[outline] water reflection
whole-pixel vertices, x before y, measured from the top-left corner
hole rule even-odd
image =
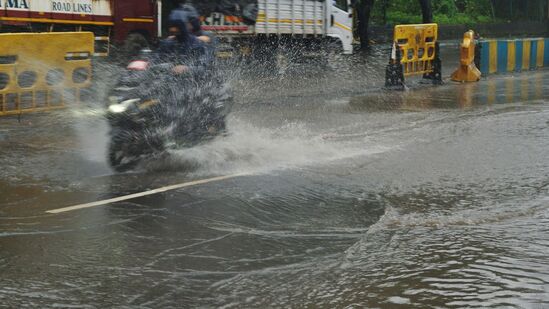
[[[477,83],[466,83],[458,84],[451,82],[445,85],[436,87],[420,85],[403,92],[378,90],[366,95],[352,98],[350,104],[353,108],[361,110],[422,110],[434,108],[455,108],[466,109],[476,106],[512,103],[519,101],[526,103],[546,98],[549,94],[549,87],[544,81],[544,72],[533,72],[532,73],[513,76],[494,77],[489,79],[484,79]]]

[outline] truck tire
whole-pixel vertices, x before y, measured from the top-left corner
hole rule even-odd
[[[343,54],[343,47],[341,41],[337,40],[329,40],[324,44],[326,44],[324,50],[326,51],[324,55],[325,59],[324,62],[328,70],[335,72],[345,72],[350,70],[349,62],[350,58]]]
[[[276,73],[279,75],[284,75],[290,70],[291,66],[291,60],[288,52],[282,48],[278,48],[277,53],[276,52],[275,57]]]

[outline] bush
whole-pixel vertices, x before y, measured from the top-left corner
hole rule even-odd
[[[480,23],[487,23],[494,22],[492,8],[490,0],[432,0],[433,14],[434,21],[440,24],[451,25],[461,24],[470,25]],[[390,25],[399,24],[422,23],[421,9],[418,1],[406,0],[379,0],[375,2],[372,14],[372,22],[378,24],[388,24]],[[386,8],[386,21],[383,20],[383,9]]]
[[[393,25],[398,24],[410,24],[421,23],[422,21],[422,16],[420,15],[414,15],[404,12],[400,12],[396,11],[398,12],[387,12],[387,24]]]

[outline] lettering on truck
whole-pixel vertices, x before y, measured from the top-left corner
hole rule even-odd
[[[52,1],[52,12],[62,12],[83,13],[90,14],[94,11],[93,10],[91,3],[74,3],[58,1]]]
[[[226,15],[219,13],[215,12],[208,16],[202,16],[201,19],[203,29],[207,31],[231,31],[244,32],[249,30],[249,26],[244,23],[242,18],[236,16]]]
[[[71,13],[88,14],[93,14],[92,0],[81,0],[79,1],[70,2],[64,1],[51,1],[51,12]],[[30,10],[29,4],[29,0],[0,0],[0,8],[15,9],[21,9]],[[35,7],[35,5],[32,6]]]
[[[29,9],[29,4],[28,6],[27,0],[6,0],[2,2],[1,0],[0,1],[0,7],[10,8],[25,9]]]

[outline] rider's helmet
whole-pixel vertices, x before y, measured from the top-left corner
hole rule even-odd
[[[189,22],[189,18],[187,12],[181,9],[174,9],[170,14],[168,18],[168,27],[175,27],[180,31],[176,36],[178,41],[185,42],[189,40],[189,32],[187,28],[187,23]]]
[[[200,16],[197,10],[192,5],[188,4],[185,4],[181,6],[181,8],[187,15],[188,21],[190,24],[192,28],[191,33],[195,35],[199,36],[202,34],[200,20]]]

